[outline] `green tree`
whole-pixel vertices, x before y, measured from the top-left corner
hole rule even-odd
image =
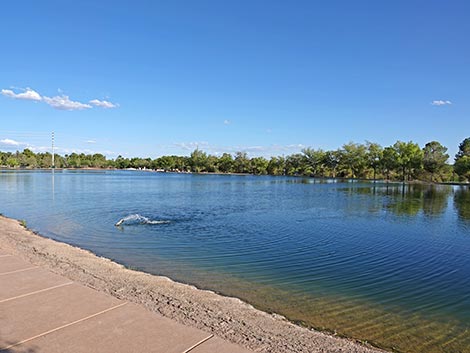
[[[115,160],[115,167],[119,169],[124,169],[129,168],[130,164],[130,162],[128,158],[125,158],[120,155],[118,155],[118,156]]]
[[[368,166],[373,169],[373,176],[374,182],[376,179],[376,175],[378,167],[379,168],[381,160],[383,157],[383,150],[382,146],[376,143],[371,142],[367,141],[366,144],[367,152],[366,157]]]
[[[299,175],[303,174],[304,170],[305,170],[304,157],[302,154],[293,154],[286,157],[285,166],[285,170],[287,175]]]
[[[91,156],[89,155],[83,154],[85,153],[80,153],[79,156],[80,162],[80,166],[78,167],[85,167],[85,168],[93,166],[92,165]]]
[[[315,150],[312,148],[305,148],[301,151],[304,156],[304,162],[305,164],[304,171],[302,174],[315,176],[319,176],[323,169],[323,165],[325,156],[325,152],[321,149]]]
[[[450,156],[446,153],[448,149],[435,140],[431,142],[427,143],[423,149],[423,164],[424,168],[427,172],[431,173],[431,181],[434,181],[435,174],[440,172],[444,168],[449,157]]]
[[[229,173],[233,171],[233,163],[234,163],[232,155],[228,153],[224,153],[218,160],[218,169],[223,173]]]
[[[267,168],[269,163],[265,158],[261,157],[256,157],[251,159],[250,163],[251,167],[251,172],[256,175],[263,175],[267,174]]]
[[[324,158],[323,163],[323,164],[330,175],[334,178],[336,177],[337,167],[339,166],[342,156],[342,152],[339,150],[335,151],[326,151],[323,158]]]
[[[207,158],[208,158],[206,153],[202,151],[197,148],[197,149],[192,152],[190,158],[190,163],[192,171],[197,173],[202,172],[207,170]]]
[[[285,175],[285,170],[286,166],[285,163],[285,159],[282,155],[281,157],[271,157],[268,164],[267,169],[267,173],[271,175]]]
[[[365,145],[351,142],[350,143],[343,145],[341,163],[340,163],[345,171],[345,176],[350,176],[354,178],[363,177],[367,164],[367,150]]]
[[[103,154],[96,153],[91,156],[91,166],[97,168],[102,168],[106,167],[107,163],[106,158]]]
[[[176,167],[176,159],[172,156],[163,156],[154,160],[151,165],[152,165],[153,169],[161,169],[165,171],[171,171],[175,169]]]
[[[218,159],[217,157],[213,155],[209,155],[207,158],[206,167],[206,171],[208,172],[215,173],[219,171],[218,168]]]
[[[52,165],[52,154],[48,152],[44,152],[46,153],[40,153],[36,154],[36,158],[38,165],[39,168],[50,168]]]
[[[407,142],[397,141],[393,146],[397,153],[398,157],[397,161],[400,168],[402,172],[402,181],[411,180],[411,175],[422,167],[423,156],[423,152],[418,144],[411,142],[413,141]]]
[[[190,171],[190,157],[182,156],[171,156],[174,160],[175,168],[179,171]]]
[[[470,156],[470,137],[468,137],[461,142],[459,146],[459,150],[456,155],[455,157],[456,159],[460,158],[464,156]]]
[[[7,164],[6,162],[9,157],[12,154],[8,152],[1,152],[0,150],[0,166],[6,166]]]
[[[470,137],[465,139],[460,143],[458,152],[455,157],[454,169],[457,174],[463,180],[470,180]]]
[[[11,156],[6,159],[6,164],[8,167],[15,168],[19,166],[20,164],[17,158],[13,156]]]
[[[391,146],[387,147],[385,147],[382,154],[382,157],[379,163],[383,173],[386,177],[387,180],[390,180],[391,174],[399,165],[398,160],[398,154],[396,150]]]
[[[80,166],[80,160],[79,156],[75,153],[73,153],[69,155],[65,155],[66,163],[68,167],[75,168],[79,168]]]
[[[234,164],[233,162],[234,171],[237,173],[249,173],[250,162],[246,152],[236,152],[235,155]]]
[[[20,165],[21,167],[36,168],[37,168],[38,164],[35,153],[33,152],[29,149],[24,149],[24,151],[20,154],[18,160],[19,158]]]
[[[151,164],[152,162],[150,158],[145,158],[133,157],[135,158],[131,158],[129,162],[129,167],[137,169],[147,169],[151,168]]]

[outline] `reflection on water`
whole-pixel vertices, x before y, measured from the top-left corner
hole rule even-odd
[[[465,221],[470,219],[470,192],[468,186],[433,185],[417,184],[382,184],[379,186],[361,184],[361,187],[354,187],[340,190],[348,194],[367,195],[372,196],[380,202],[374,204],[375,207],[369,209],[370,212],[376,212],[385,209],[398,215],[416,216],[421,213],[430,217],[437,217],[445,213],[449,203],[453,201],[453,205],[449,205],[456,210],[461,221]],[[453,195],[453,200],[449,198]]]
[[[56,170],[52,169],[51,176],[52,193],[52,199],[54,202],[55,198],[55,171]]]
[[[52,174],[47,172],[0,172],[0,213],[27,220],[29,226],[50,237],[86,248],[130,266],[242,298],[264,310],[278,312],[299,323],[336,332],[405,352],[464,352],[470,345],[470,297],[467,292],[470,287],[470,192],[468,187],[414,184],[372,183],[335,179],[157,174],[140,172],[68,172],[56,171]],[[136,213],[151,220],[167,220],[171,222],[155,226],[139,222],[120,228],[113,225],[122,218]]]
[[[453,200],[454,202],[455,208],[457,209],[460,219],[464,221],[470,221],[470,192],[468,187],[460,187],[455,191]]]

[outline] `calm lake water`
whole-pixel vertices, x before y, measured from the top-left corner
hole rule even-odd
[[[401,352],[470,352],[470,191],[468,187],[410,185],[284,177],[254,176],[185,175],[121,171],[61,171],[49,172],[27,171],[2,171],[0,175],[0,212],[7,216],[26,220],[28,226],[46,236],[85,248],[131,267],[241,298],[266,311],[278,312],[301,324],[336,332]],[[114,226],[121,218],[138,213],[152,221],[169,221],[155,224],[124,223],[121,227]]]

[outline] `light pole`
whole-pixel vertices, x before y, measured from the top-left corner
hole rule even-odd
[[[54,169],[55,167],[55,156],[54,141],[55,137],[54,134],[54,130],[52,133],[52,162],[51,169]]]

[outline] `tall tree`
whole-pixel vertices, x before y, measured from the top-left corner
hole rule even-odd
[[[455,171],[459,176],[462,179],[470,180],[470,137],[462,141],[459,146],[459,150],[455,157],[455,161],[454,168]]]
[[[218,160],[218,169],[223,173],[229,173],[233,171],[233,159],[232,155],[228,153],[224,153]]]
[[[174,167],[174,164],[172,159],[168,158],[170,156],[160,156],[162,157],[155,158],[152,162],[152,168],[159,171],[167,171]],[[168,160],[169,168],[167,169],[165,165]]]
[[[207,165],[207,154],[197,148],[197,149],[192,152],[190,158],[191,167],[193,172],[197,172],[198,173],[204,171],[206,171]]]
[[[273,175],[285,175],[285,167],[286,169],[285,163],[285,159],[282,155],[281,157],[271,157],[271,158],[268,164],[267,169],[268,174]]]
[[[299,153],[295,153],[297,154],[293,154],[286,157],[285,166],[286,174],[289,175],[302,175],[305,170],[304,156]]]
[[[419,145],[411,141],[407,142],[397,141],[393,146],[397,153],[398,157],[397,161],[402,171],[402,181],[410,180],[413,173],[418,170],[422,167],[423,153]]]
[[[120,169],[124,169],[129,168],[130,162],[128,158],[125,158],[120,155],[116,158],[115,163],[116,168]],[[73,152],[73,154],[71,156],[75,154]]]
[[[457,159],[466,156],[470,156],[470,137],[468,137],[461,142],[459,146],[459,150],[456,155],[455,158]]]
[[[233,162],[234,169],[236,173],[248,173],[250,164],[249,163],[250,161],[246,152],[236,152],[235,155],[234,164]]]
[[[254,157],[256,158],[252,158],[250,162],[252,175],[253,174],[258,175],[263,175],[267,174],[267,169],[269,162],[263,157]]]
[[[91,162],[93,167],[98,168],[104,168],[107,164],[106,157],[102,154],[96,153],[91,156]]]
[[[214,173],[219,171],[218,168],[218,159],[217,157],[213,155],[209,155],[207,158],[206,169],[207,172],[211,172]]]
[[[380,166],[381,166],[383,174],[385,175],[387,180],[390,180],[391,173],[399,166],[398,161],[398,154],[394,147],[393,146],[389,146],[384,148],[380,162]]]
[[[341,153],[340,149],[335,151],[326,151],[324,155],[324,157],[323,164],[331,176],[334,178],[336,177],[337,168],[340,163],[341,159]]]
[[[351,142],[350,143],[343,145],[342,154],[341,164],[350,174],[354,178],[363,177],[364,171],[367,165],[367,151],[365,145]]]
[[[431,173],[431,181],[434,181],[435,174],[442,170],[445,166],[449,156],[446,152],[447,152],[447,148],[442,145],[436,141],[432,141],[427,143],[423,149],[423,165],[425,170]]]
[[[324,151],[320,149],[316,150],[312,148],[305,148],[301,151],[304,155],[304,163],[307,165],[303,168],[305,169],[305,174],[315,176],[319,176],[323,168],[323,165],[325,153]]]
[[[21,167],[36,168],[38,165],[37,161],[36,156],[30,149],[24,149],[24,151],[20,154],[19,159],[19,160]]]
[[[376,179],[376,173],[383,155],[383,150],[382,146],[377,143],[373,143],[373,142],[368,141],[366,142],[367,152],[367,163],[369,167],[373,169],[373,176],[374,182]]]

